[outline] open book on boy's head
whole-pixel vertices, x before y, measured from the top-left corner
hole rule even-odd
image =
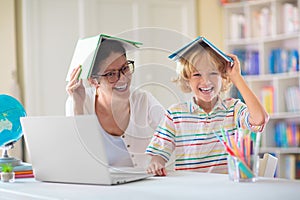
[[[204,37],[200,36],[198,36],[198,37],[178,50],[173,53],[169,56],[169,58],[175,61],[177,61],[181,58],[185,58],[186,60],[185,55],[186,55],[191,51],[202,48],[206,50],[208,50],[213,53],[220,59],[222,59],[227,62],[232,66],[233,66],[233,60],[232,58],[228,56],[218,48],[212,43]]]
[[[138,46],[143,44],[142,43],[134,41],[124,39],[116,37],[103,34],[101,34],[96,36],[84,38],[79,39],[76,46],[70,66],[68,72],[66,79],[66,81],[70,81],[70,76],[74,68],[75,68],[81,65],[81,73],[79,77],[79,79],[88,79],[90,76],[94,66],[97,63],[95,63],[99,48],[103,42],[110,40],[120,42],[126,51],[127,52],[140,47]]]

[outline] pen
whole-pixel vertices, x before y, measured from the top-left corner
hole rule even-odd
[[[242,172],[246,174],[245,175],[249,178],[253,178],[254,176],[254,174],[253,173],[245,163],[237,157],[238,161],[238,165],[239,169],[241,169]]]
[[[224,129],[222,128],[221,130],[222,136],[225,142],[227,142],[227,138],[226,138]],[[221,139],[220,140],[221,142]]]
[[[254,175],[250,168],[247,165],[244,161],[237,156],[235,154],[229,146],[224,142],[225,147],[226,145],[226,150],[230,155],[231,156],[235,157],[237,160],[238,168],[249,178],[255,177],[254,176]]]
[[[79,80],[82,72],[82,65],[80,65],[80,71],[78,75],[77,80]]]
[[[229,133],[227,132],[229,131],[225,131],[228,143],[231,148],[232,146],[232,145]]]

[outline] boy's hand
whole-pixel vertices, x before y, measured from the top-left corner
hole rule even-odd
[[[161,176],[166,176],[167,174],[165,167],[165,164],[166,162],[162,157],[158,156],[153,156],[149,165],[147,169],[147,173],[156,175]]]
[[[234,84],[235,77],[236,78],[240,76],[241,76],[241,69],[239,60],[237,56],[233,54],[226,54],[233,59],[234,63],[235,64],[231,67],[230,65],[226,66],[226,71],[229,76],[229,77]]]

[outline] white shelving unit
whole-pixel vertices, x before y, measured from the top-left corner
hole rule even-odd
[[[295,157],[300,156],[300,147],[277,147],[275,140],[275,124],[278,122],[293,122],[300,125],[300,111],[289,112],[285,96],[288,87],[293,86],[300,87],[300,75],[299,71],[292,71],[280,73],[271,73],[270,64],[270,55],[272,50],[278,48],[289,50],[294,49],[300,51],[300,32],[299,28],[300,14],[300,0],[254,0],[250,1],[244,1],[236,3],[232,3],[224,5],[225,33],[225,47],[227,52],[232,52],[237,49],[247,51],[254,51],[258,52],[258,64],[259,73],[254,75],[245,75],[245,79],[250,87],[260,99],[262,89],[266,86],[271,86],[274,90],[274,110],[270,115],[270,119],[262,136],[262,141],[260,150],[261,154],[265,152],[274,153],[279,160],[276,175],[283,178],[293,178],[286,172],[290,170],[287,162],[291,156]],[[289,9],[292,5],[295,16],[293,22],[293,26],[288,26],[286,22],[288,16],[283,7]],[[300,99],[297,99],[297,103],[300,104]]]

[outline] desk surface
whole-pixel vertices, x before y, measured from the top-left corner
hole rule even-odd
[[[239,183],[233,182],[228,179],[228,175],[191,172],[174,172],[165,177],[152,177],[145,180],[119,185],[111,186],[91,185],[69,184],[49,183],[36,181],[33,179],[18,179],[13,183],[0,183],[0,199],[37,199],[41,200],[64,199],[103,199],[107,200],[112,199],[120,200],[131,199],[141,199],[145,200],[166,199],[218,199],[222,200],[226,199],[235,200],[269,200],[283,199],[294,200],[300,200],[300,181],[296,181],[281,179],[261,178],[254,183]]]

